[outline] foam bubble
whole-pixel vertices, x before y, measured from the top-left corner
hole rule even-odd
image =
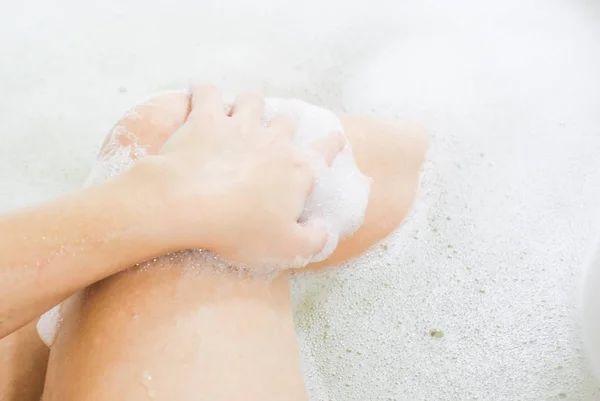
[[[307,262],[321,262],[331,255],[337,246],[339,240],[353,233],[362,224],[368,201],[370,184],[369,179],[362,174],[356,165],[350,144],[348,142],[346,147],[334,160],[329,169],[319,160],[315,160],[316,181],[312,192],[306,201],[304,214],[301,218],[309,224],[322,222],[327,229],[329,235],[325,248]],[[266,99],[265,122],[270,121],[274,116],[284,114],[294,118],[298,130],[294,142],[295,147],[308,151],[312,143],[318,140],[326,138],[331,132],[338,132],[343,133],[343,128],[339,119],[330,111],[298,100]]]
[[[598,291],[600,287],[600,246],[596,251],[589,266],[586,275],[583,293],[583,317],[582,322],[584,338],[587,350],[594,369],[596,374],[600,374],[600,338],[597,333],[600,333],[600,295]]]
[[[40,317],[36,326],[37,331],[40,338],[49,348],[52,345],[56,337],[61,320],[60,309],[60,304],[54,307]]]

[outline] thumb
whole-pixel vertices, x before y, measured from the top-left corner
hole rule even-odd
[[[329,236],[327,228],[322,220],[315,220],[296,225],[294,242],[297,246],[296,249],[298,250],[297,254],[305,258],[304,264],[306,265],[309,262],[314,262],[314,256],[323,251],[328,242]]]

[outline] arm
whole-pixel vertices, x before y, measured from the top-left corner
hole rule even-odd
[[[164,253],[155,221],[148,218],[162,209],[151,180],[145,180],[138,177],[139,171],[133,170],[121,177],[96,187],[92,187],[57,200],[0,217],[0,292],[2,296],[0,307],[0,338],[19,328],[79,289],[132,265]]]

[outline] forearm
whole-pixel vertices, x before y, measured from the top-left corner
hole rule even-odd
[[[2,299],[0,306],[0,339],[17,329],[80,289],[129,266],[159,255],[165,251],[155,233],[154,223],[147,216],[154,216],[157,202],[150,192],[132,173],[98,186],[69,195],[55,201],[22,210],[0,217],[0,292]]]

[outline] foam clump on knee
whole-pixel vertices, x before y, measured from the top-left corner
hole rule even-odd
[[[306,224],[324,224],[328,232],[328,240],[323,250],[311,258],[307,263],[323,261],[332,254],[340,240],[356,231],[363,221],[368,201],[370,184],[369,179],[361,173],[356,165],[350,144],[348,142],[345,148],[334,160],[330,169],[318,160],[315,160],[316,180],[313,190],[306,202],[305,209],[301,219]],[[282,114],[292,117],[296,123],[297,133],[293,143],[295,147],[308,151],[313,143],[328,136],[333,132],[343,133],[343,128],[339,119],[335,114],[330,111],[298,100],[280,99],[266,99],[264,124],[267,124],[274,117]]]

